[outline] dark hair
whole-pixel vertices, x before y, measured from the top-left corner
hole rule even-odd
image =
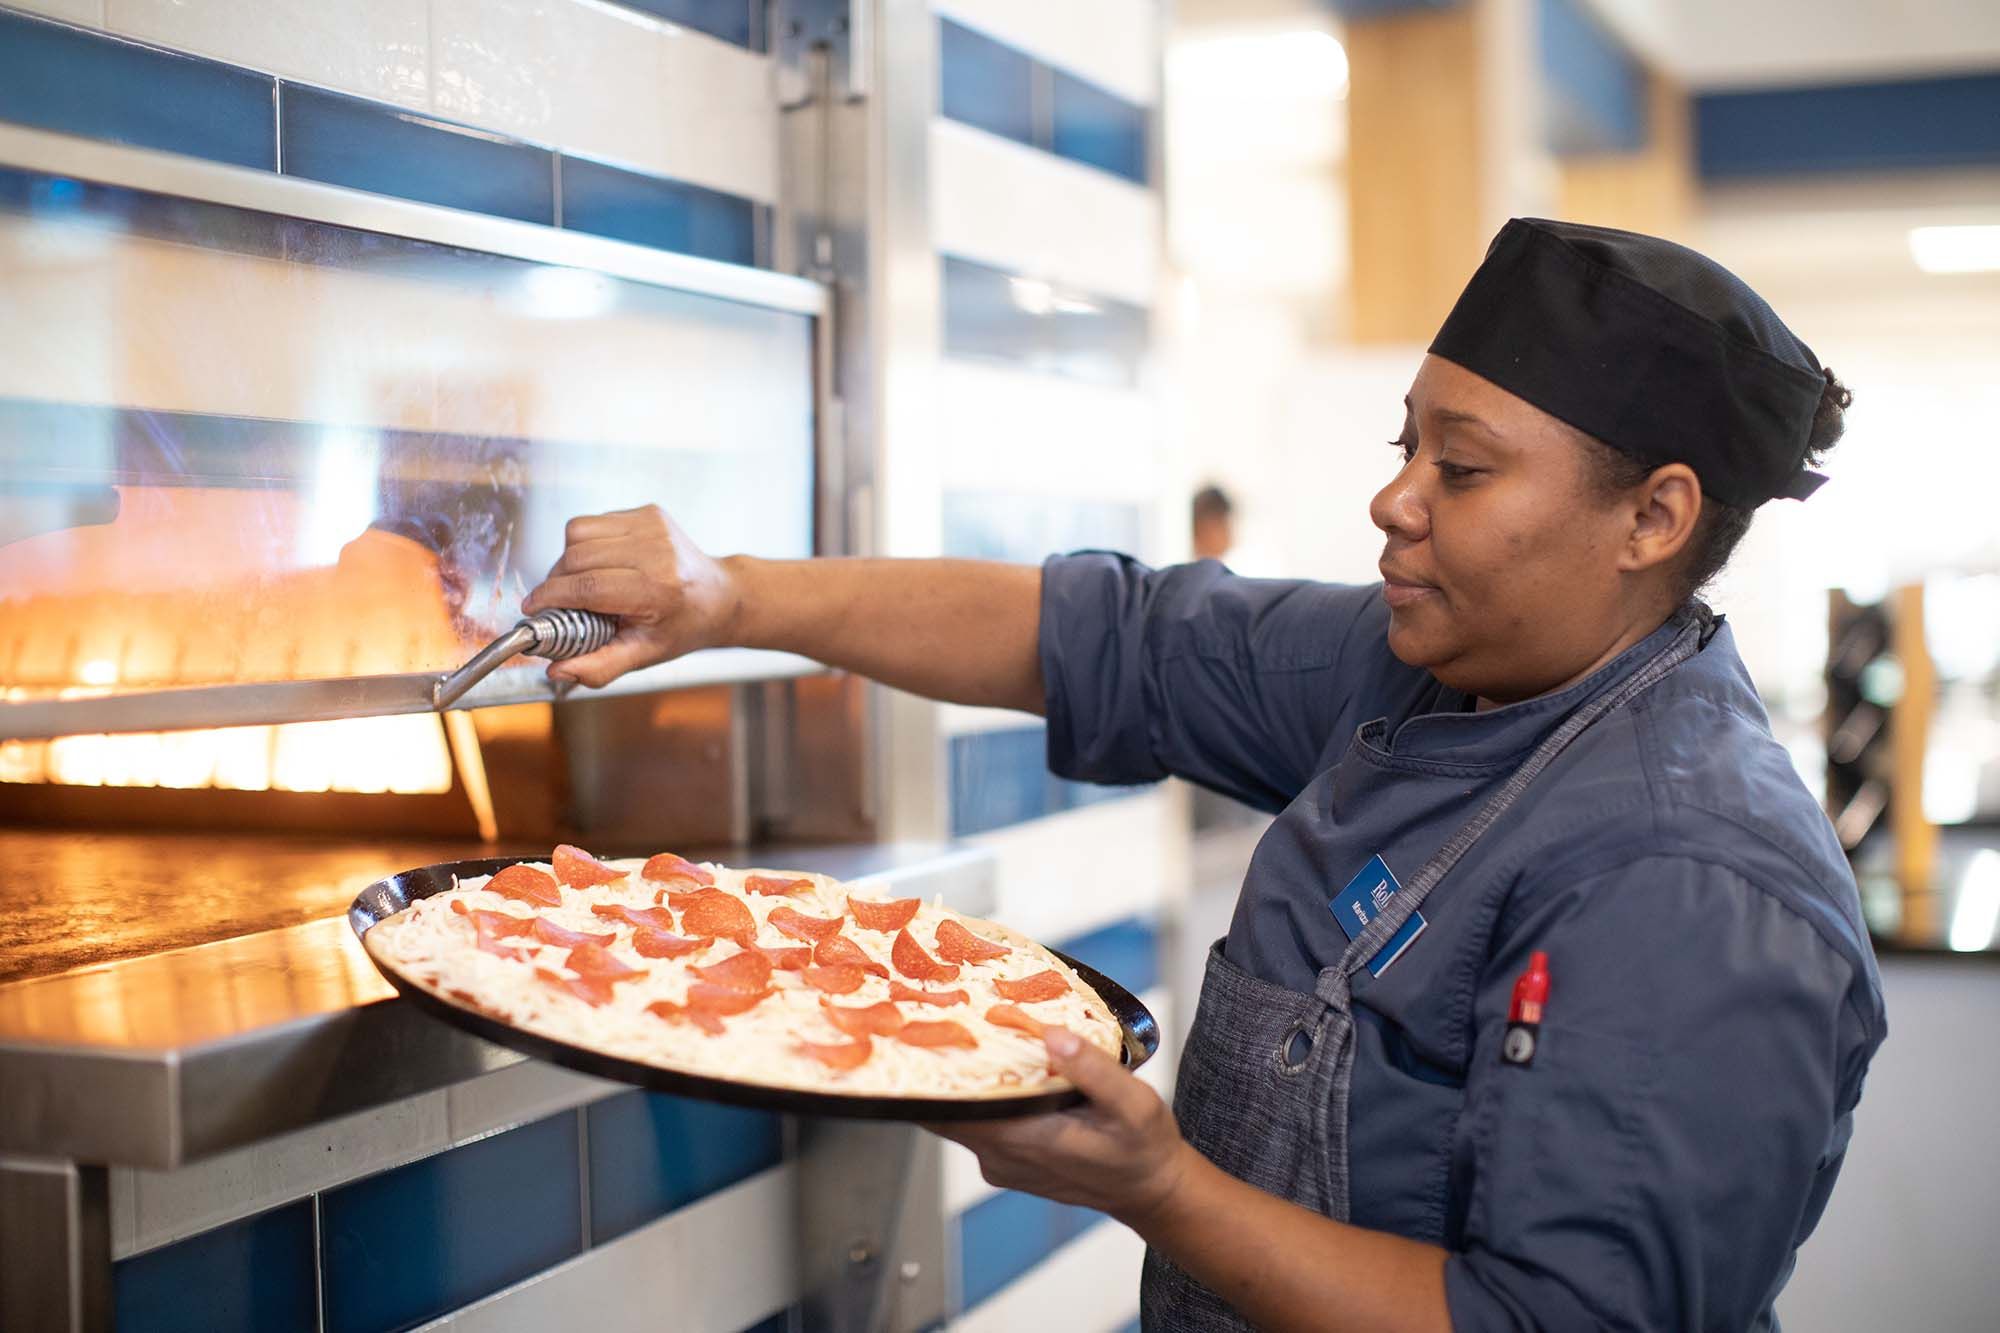
[[[1234,505],[1225,492],[1218,486],[1210,484],[1197,491],[1192,500],[1192,519],[1197,522],[1228,517],[1233,513]]]
[[[1753,509],[1729,505],[1705,495],[1701,516],[1689,542],[1680,574],[1679,601],[1699,594],[1721,573],[1752,524]],[[1809,433],[1805,463],[1816,467],[1844,433],[1844,412],[1852,403],[1852,392],[1828,369],[1823,369],[1824,384]],[[1607,501],[1645,481],[1655,467],[1585,435],[1591,460],[1591,482],[1601,500]]]

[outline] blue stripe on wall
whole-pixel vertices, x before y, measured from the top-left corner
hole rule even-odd
[[[1720,180],[1830,172],[1967,167],[2000,165],[2000,72],[1918,80],[1708,93],[1694,98],[1697,168],[1703,179]]]
[[[780,1119],[767,1113],[658,1094],[634,1092],[599,1101],[588,1108],[592,1238],[597,1245],[779,1164],[782,1154]]]
[[[1150,179],[1149,143],[1150,111],[1143,106],[954,21],[939,18],[939,115],[1143,185]]]
[[[611,0],[615,4],[646,12],[737,45],[762,52],[766,47],[762,0]]]
[[[219,1227],[182,1241],[117,1262],[113,1270],[116,1327],[123,1333],[259,1333],[267,1329],[313,1329],[316,1320],[312,1204],[309,1198]]]
[[[1059,156],[1100,169],[1142,185],[1149,180],[1147,109],[1088,82],[1059,70],[1053,74],[1051,150]]]
[[[1006,1190],[981,1201],[956,1218],[960,1264],[960,1290],[964,1308],[973,1308],[1016,1280],[1041,1261],[1106,1218],[1104,1214],[1077,1206],[1061,1204],[1023,1193]],[[1052,1326],[1062,1326],[1058,1316]]]
[[[236,67],[143,46],[0,10],[0,120],[71,134],[198,156],[226,163],[269,170],[275,167],[274,79]]]
[[[1149,920],[1135,917],[1116,922],[1071,939],[1054,943],[1051,947],[1099,971],[1137,995],[1154,988],[1159,982],[1159,949],[1158,932]]]
[[[1577,0],[1540,0],[1536,13],[1540,59],[1546,92],[1547,142],[1559,154],[1637,151],[1647,143],[1647,81],[1644,69],[1607,28]]]
[[[684,182],[650,176],[564,155],[561,166],[563,228],[745,266],[756,263],[757,207],[748,199]]]
[[[567,1112],[321,1194],[326,1330],[330,1333],[369,1333],[411,1326],[489,1294],[581,1252],[582,1238],[577,1120]]]
[[[1038,724],[970,733],[952,737],[949,742],[949,803],[952,836],[960,837],[978,834],[1077,808],[1127,796],[1148,788],[1124,786],[1100,786],[1055,777],[1046,766],[1046,727]]]
[[[555,221],[553,154],[500,136],[376,103],[287,83],[281,91],[283,165],[286,174],[437,205],[549,225]]]

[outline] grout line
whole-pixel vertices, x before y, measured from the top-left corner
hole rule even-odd
[[[588,1105],[578,1107],[574,1112],[577,1132],[580,1211],[580,1252],[590,1250],[594,1243],[592,1231],[592,1205],[590,1183],[590,1158]]]
[[[563,152],[551,150],[552,191],[553,205],[553,226],[561,229],[564,225],[564,197],[562,164],[563,160]]]
[[[275,171],[279,174],[284,174],[283,107],[283,80],[274,78],[272,88],[273,107]]]
[[[321,1193],[316,1190],[312,1196],[312,1229],[315,1326],[316,1333],[325,1333],[326,1326],[324,1265],[323,1261],[324,1245]]]

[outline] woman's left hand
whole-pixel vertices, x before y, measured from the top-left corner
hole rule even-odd
[[[931,1130],[968,1148],[977,1155],[988,1183],[1101,1210],[1133,1226],[1160,1209],[1180,1185],[1192,1148],[1182,1139],[1173,1116],[1158,1094],[1108,1055],[1064,1029],[1051,1029],[1046,1037],[1052,1071],[1072,1081],[1090,1100],[1075,1110],[1013,1120],[930,1125]]]

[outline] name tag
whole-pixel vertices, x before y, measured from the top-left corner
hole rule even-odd
[[[1359,937],[1375,917],[1385,909],[1401,886],[1378,853],[1330,902],[1329,906],[1350,941]],[[1371,975],[1379,978],[1425,930],[1427,924],[1420,911],[1415,911],[1366,965]]]

